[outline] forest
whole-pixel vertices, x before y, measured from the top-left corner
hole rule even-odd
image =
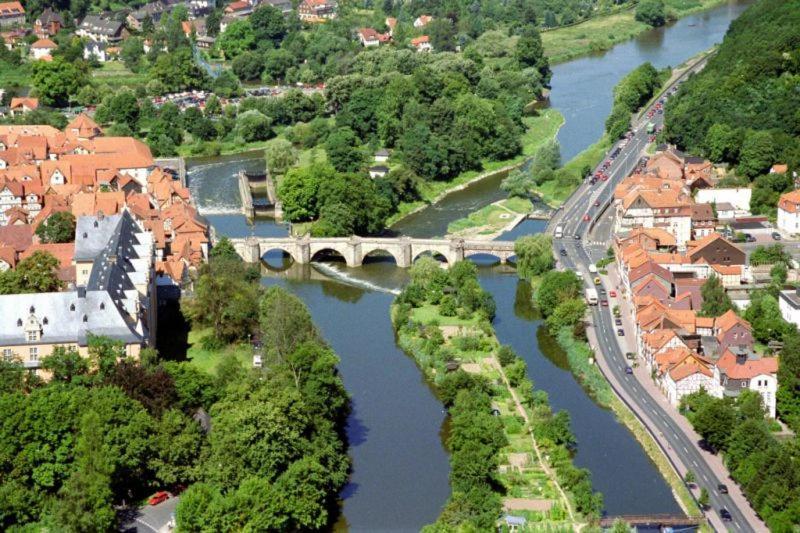
[[[800,94],[797,90],[800,76],[800,0],[762,0],[752,6],[733,22],[717,53],[700,73],[691,77],[667,104],[665,111],[665,139],[692,153],[701,154],[716,162],[730,164],[742,176],[751,180],[766,173],[774,163],[784,163],[797,170],[800,160]]]
[[[264,370],[246,368],[239,358],[225,357],[211,374],[189,362],[162,359],[154,349],[144,349],[138,361],[124,357],[123,347],[103,337],[90,337],[87,358],[63,347],[41,361],[43,367],[53,378],[45,383],[17,364],[0,362],[0,526],[3,530],[108,531],[119,527],[119,508],[135,507],[156,490],[184,491],[176,513],[179,528],[189,531],[272,530],[318,530],[326,528],[336,516],[336,499],[350,472],[344,430],[350,402],[336,369],[339,360],[320,337],[302,301],[281,288],[262,289],[231,255],[219,252],[197,284],[205,313],[187,313],[197,322],[212,328],[227,321],[217,313],[228,313],[233,322],[245,315],[266,346]],[[224,330],[203,342],[220,347],[243,333]],[[210,307],[210,291],[238,301]],[[245,307],[240,303],[244,295],[257,297]]]

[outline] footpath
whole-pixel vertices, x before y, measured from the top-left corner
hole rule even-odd
[[[654,439],[683,480],[691,465],[684,465],[673,449],[653,433],[654,424],[647,412],[637,406],[611,372],[609,363],[601,350],[596,350],[598,365],[617,395],[632,409]],[[711,453],[697,447],[704,459],[719,480],[728,486],[729,495],[750,524],[754,525],[757,531],[768,531],[767,527],[756,514],[743,494],[739,486],[731,479],[720,455]],[[671,405],[652,379],[644,365],[639,365],[633,369],[634,375],[653,401],[661,406],[670,418],[692,442],[698,442],[702,439],[694,430],[688,420],[678,412],[677,408]],[[628,352],[637,353],[633,319],[633,311],[630,300],[618,289],[618,297],[609,304],[619,306],[623,327],[627,335],[616,339],[623,353]],[[607,269],[607,287],[622,287],[615,264],[611,263]],[[724,531],[728,528],[719,518],[715,511],[705,515],[717,531]],[[593,327],[588,327],[586,331],[592,345],[598,346],[598,341]],[[699,497],[700,490],[696,484],[691,488],[695,498]],[[710,486],[710,480],[705,479],[706,484]],[[709,490],[717,490],[714,486]]]

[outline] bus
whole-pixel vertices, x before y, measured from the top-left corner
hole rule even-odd
[[[596,289],[592,288],[588,288],[585,290],[585,294],[586,300],[588,305],[597,305],[598,301],[598,293]]]
[[[556,226],[555,233],[555,238],[562,238],[563,236],[563,226],[564,225],[560,224]]]

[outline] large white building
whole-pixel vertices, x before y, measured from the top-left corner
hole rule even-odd
[[[779,230],[787,234],[792,235],[800,233],[800,190],[797,190],[781,195],[778,203],[777,216],[777,226]]]

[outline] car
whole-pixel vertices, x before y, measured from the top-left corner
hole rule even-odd
[[[583,220],[586,222],[588,222],[590,218],[588,214],[587,214],[583,216]]]
[[[567,256],[567,252],[566,249],[561,249],[560,251],[560,255],[563,256]]]
[[[624,336],[625,334],[623,329],[619,328],[618,330],[617,328],[617,335],[620,336]]]
[[[724,484],[718,484],[718,489],[719,493],[724,494],[728,494],[729,492],[727,486]]]
[[[615,318],[615,325],[620,326],[622,326],[622,322],[621,318]]]
[[[581,239],[580,234],[576,233],[574,234],[574,238],[575,240],[579,240]]]
[[[632,352],[626,352],[625,355],[626,359],[631,360],[635,359],[635,354]]]
[[[604,296],[606,295],[606,291],[605,288],[601,287],[598,289],[598,293],[602,296]]]
[[[600,204],[599,200],[598,200],[594,202],[594,207],[599,207],[600,205]]]
[[[756,238],[751,234],[747,233],[745,233],[744,236],[746,242],[756,242]]]
[[[728,510],[724,508],[720,508],[719,513],[721,519],[726,522],[731,522],[732,520],[732,516]]]
[[[600,285],[601,283],[601,281],[599,277],[595,277],[594,280],[594,284],[596,285]]]
[[[773,239],[773,240],[780,241],[781,239],[781,234],[777,232],[773,232],[771,235]]]
[[[625,368],[625,372],[627,375],[631,375],[633,374],[633,370],[630,366],[626,366]]]
[[[163,491],[159,491],[152,496],[147,501],[148,505],[154,506],[164,502],[170,498],[169,492]]]
[[[612,297],[616,297],[617,295],[615,290],[611,290],[610,292],[609,290],[609,296]]]
[[[602,300],[601,301],[601,306],[606,307],[608,307],[608,300],[604,299]]]

